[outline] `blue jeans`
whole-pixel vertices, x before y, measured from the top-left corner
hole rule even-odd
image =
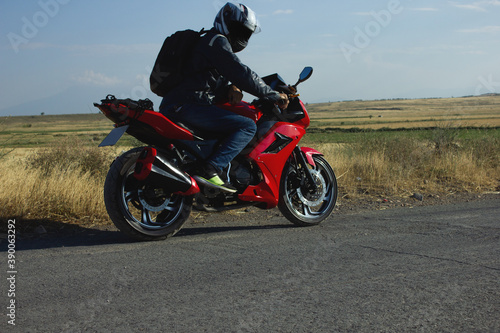
[[[212,132],[224,136],[224,138],[216,151],[208,158],[207,162],[213,166],[220,172],[241,152],[254,137],[257,129],[255,122],[251,119],[213,105],[186,104],[176,113],[174,106],[162,106],[160,112],[173,121],[179,121],[200,130]]]

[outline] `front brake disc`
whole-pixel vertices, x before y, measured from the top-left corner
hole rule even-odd
[[[308,206],[313,207],[320,205],[324,200],[326,196],[326,183],[323,177],[319,171],[315,170],[310,170],[312,176],[315,182],[316,190],[312,193],[306,190],[304,192],[300,186],[297,190],[297,194],[299,198],[304,204]]]

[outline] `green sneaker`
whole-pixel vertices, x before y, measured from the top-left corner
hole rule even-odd
[[[223,181],[219,176],[213,167],[210,165],[204,169],[201,175],[196,175],[192,177],[199,183],[209,187],[216,188],[223,191],[233,193],[237,192],[237,189],[230,184]]]

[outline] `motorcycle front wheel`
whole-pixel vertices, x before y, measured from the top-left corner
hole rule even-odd
[[[189,216],[191,211],[193,196],[184,196],[172,194],[167,189],[160,187],[140,184],[133,175],[136,162],[143,148],[135,148],[123,154],[115,160],[111,166],[106,178],[104,188],[104,199],[107,212],[115,226],[121,231],[131,237],[141,241],[162,240],[175,234],[179,231]]]
[[[327,218],[332,212],[335,206],[337,198],[337,183],[335,174],[328,162],[322,156],[313,156],[315,167],[309,165],[309,169],[315,182],[314,186],[307,186],[305,174],[305,170],[302,170],[293,159],[286,164],[284,168],[280,184],[280,195],[278,207],[283,215],[290,221],[296,225],[301,226],[306,226],[317,225]],[[314,190],[309,189],[314,187]]]

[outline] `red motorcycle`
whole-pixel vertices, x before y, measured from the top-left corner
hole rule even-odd
[[[288,86],[277,73],[262,79],[275,90],[288,94],[291,102],[285,112],[266,100],[256,100],[252,103],[241,102],[237,105],[225,104],[221,107],[256,120],[258,128],[255,138],[231,163],[222,176],[237,189],[237,193],[228,193],[198,184],[192,176],[221,140],[213,133],[201,133],[182,124],[173,122],[158,112],[153,111],[153,104],[148,100],[119,100],[110,94],[99,104],[95,104],[116,126],[99,146],[115,145],[125,132],[145,143],[147,147],[135,148],[124,153],[112,163],[104,185],[104,198],[107,211],[114,224],[123,232],[139,240],[153,240],[164,239],[177,233],[188,218],[192,208],[214,212],[251,206],[267,209],[278,207],[285,217],[298,226],[316,225],[326,219],[334,209],[337,198],[337,184],[334,172],[321,153],[311,148],[298,147],[298,143],[305,134],[310,121],[306,108],[298,96],[296,86],[312,76],[312,67],[306,67],[300,75],[297,84]]]

